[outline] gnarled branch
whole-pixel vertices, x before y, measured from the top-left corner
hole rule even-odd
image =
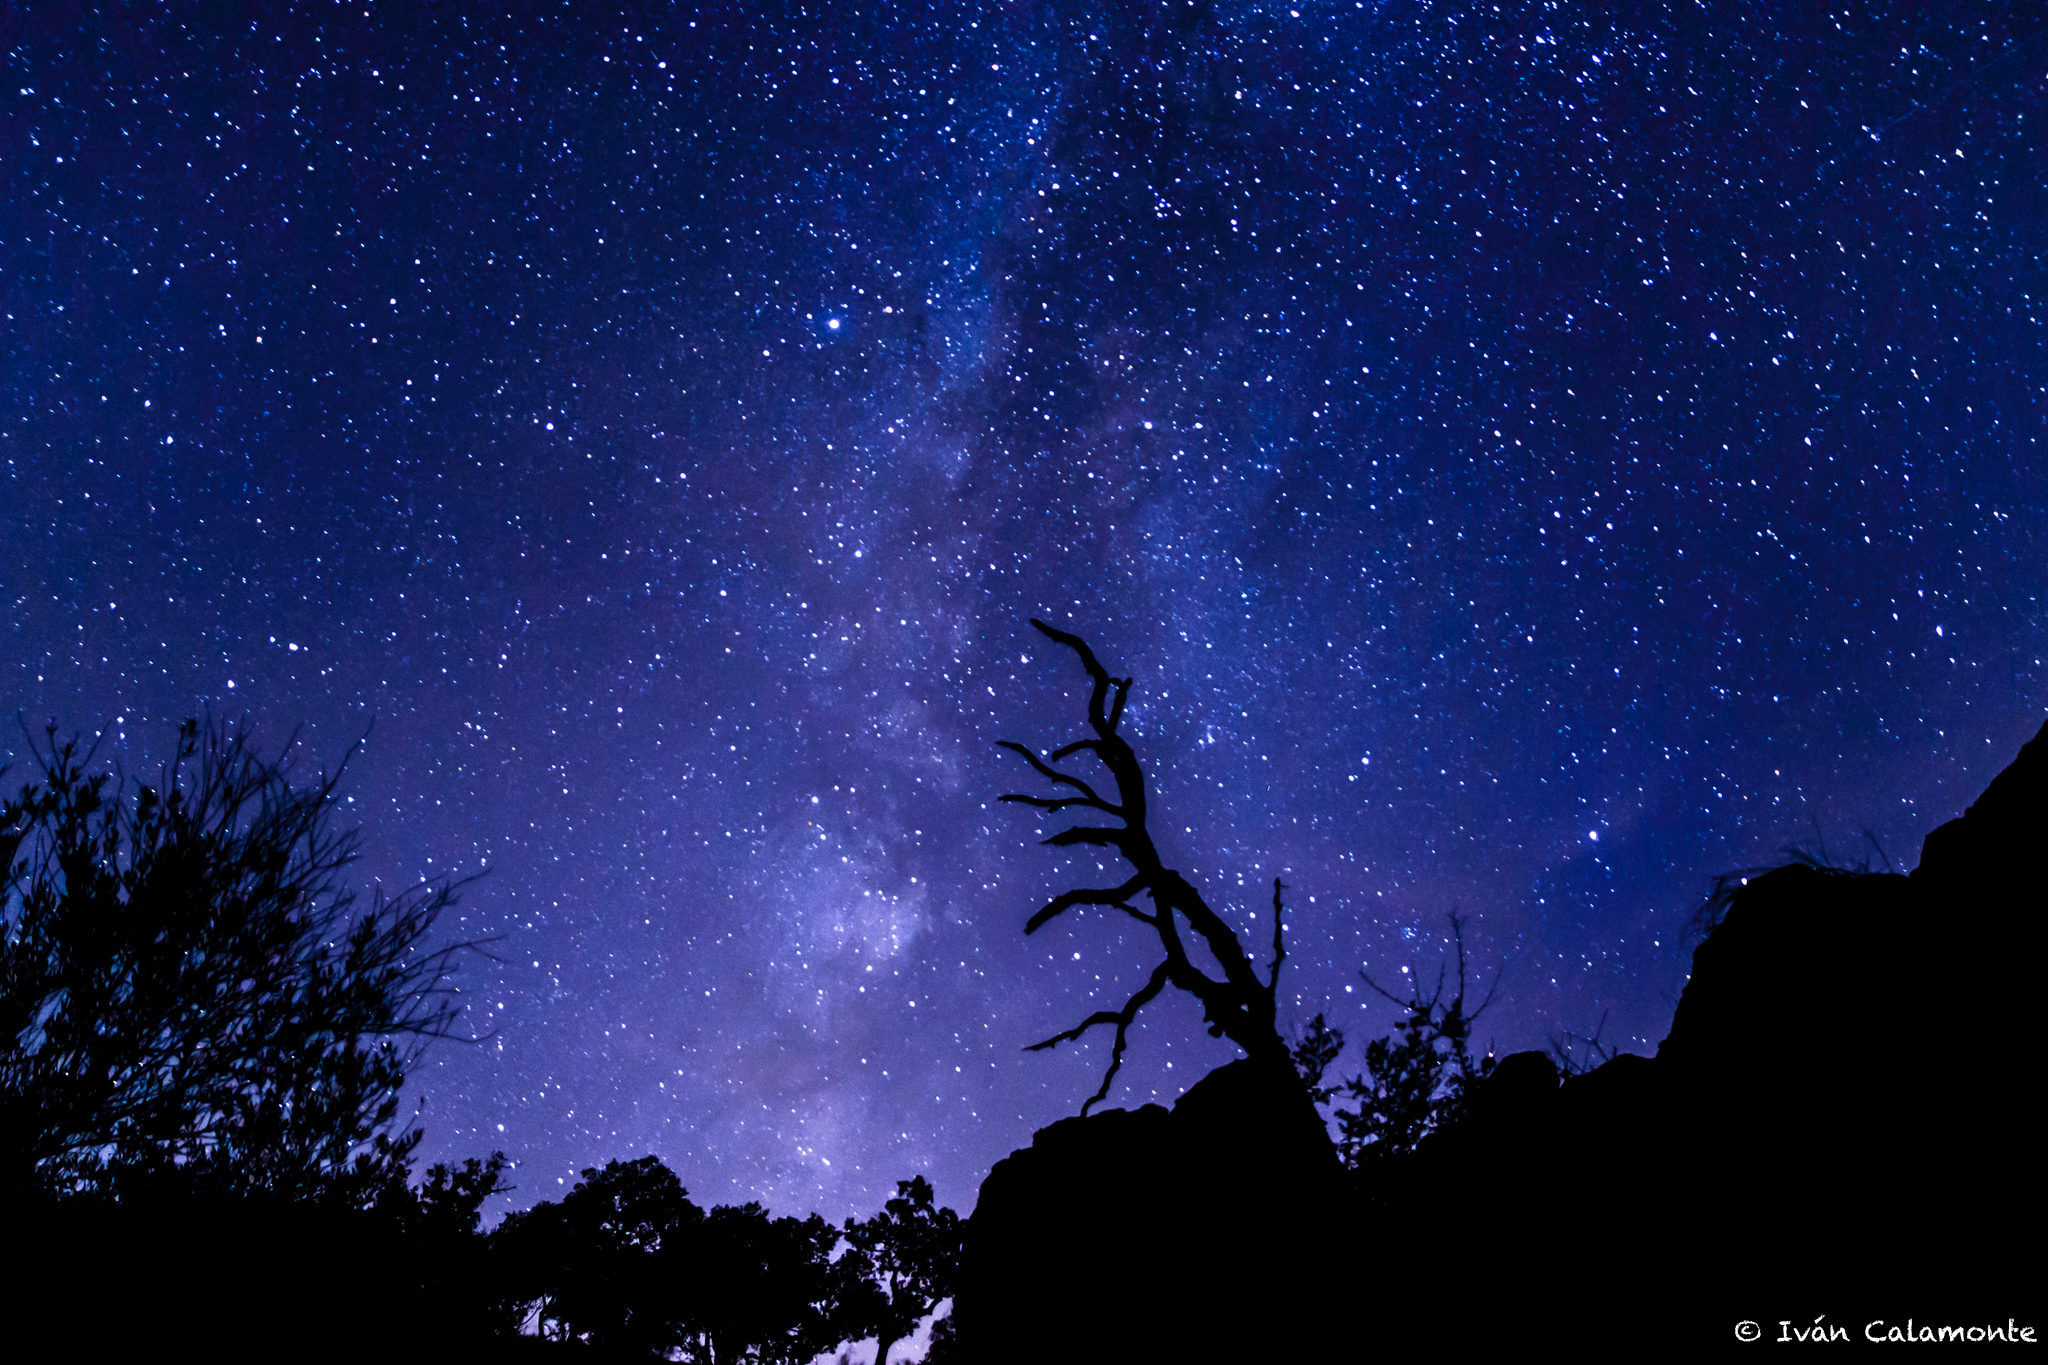
[[[1074,651],[1094,684],[1089,704],[1089,721],[1098,734],[1105,738],[1114,734],[1122,713],[1126,695],[1134,679],[1113,679],[1084,640],[1077,636],[1057,629],[1036,618],[1031,618],[1031,624],[1043,634]],[[1103,709],[1106,696],[1112,685],[1118,694],[1113,709],[1106,717]]]
[[[1011,741],[998,741],[998,747],[1009,749],[1024,756],[1040,774],[1057,783],[1073,787],[1082,793],[1084,799],[1101,804],[1104,809],[1113,810],[1085,781],[1059,771],[1040,759],[1034,751],[1028,747]],[[1057,763],[1078,746],[1069,746],[1052,755],[1050,762]]]
[[[1005,741],[1000,746],[1022,755],[1045,779],[1083,794],[1079,797],[1002,796],[1001,800],[1055,813],[1077,806],[1100,810],[1123,821],[1122,826],[1076,825],[1043,841],[1053,847],[1087,846],[1116,848],[1135,870],[1130,880],[1116,890],[1076,889],[1051,900],[1027,920],[1027,934],[1076,905],[1092,905],[1118,909],[1154,927],[1166,955],[1149,984],[1117,1012],[1099,1011],[1075,1028],[1035,1046],[1040,1049],[1076,1037],[1099,1024],[1118,1024],[1117,1046],[1102,1088],[1088,1105],[1103,1099],[1120,1065],[1129,1020],[1169,982],[1199,999],[1213,1036],[1227,1036],[1250,1055],[1287,1064],[1289,1054],[1274,1022],[1278,970],[1285,956],[1280,898],[1284,887],[1276,878],[1274,963],[1263,981],[1239,938],[1184,877],[1164,865],[1147,829],[1147,793],[1142,769],[1131,746],[1118,732],[1133,679],[1112,677],[1083,639],[1033,618],[1032,625],[1050,639],[1073,650],[1091,680],[1087,719],[1093,735],[1054,749],[1047,759],[1026,745]],[[1114,804],[1084,781],[1054,766],[1083,751],[1094,755],[1116,782]],[[1182,940],[1176,916],[1201,939],[1223,971],[1220,980],[1194,965]],[[1156,912],[1148,915],[1127,903],[1141,892],[1151,897]]]
[[[1481,1003],[1467,1013],[1464,1006],[1467,989],[1467,960],[1463,940],[1464,917],[1454,910],[1448,916],[1453,934],[1457,977],[1457,991],[1446,1011],[1449,1016],[1469,1022],[1476,1020],[1494,1001],[1502,976],[1498,967]],[[1419,974],[1410,984],[1411,996],[1406,1001],[1384,988],[1361,968],[1359,975],[1365,985],[1392,1003],[1432,1019],[1443,998],[1446,984],[1446,969],[1440,965],[1436,988],[1426,995],[1421,991]]]
[[[1001,802],[1026,805],[1051,812],[1056,812],[1075,806],[1080,806],[1101,809],[1109,813],[1116,813],[1115,808],[1086,797],[1042,798],[1019,794],[1004,794],[997,799]]]
[[[1077,826],[1054,835],[1042,841],[1046,846],[1065,847],[1079,844],[1093,846],[1123,848],[1130,837],[1130,831],[1103,827]]]
[[[1134,877],[1122,886],[1112,889],[1081,888],[1062,893],[1044,906],[1027,921],[1026,934],[1033,933],[1045,923],[1077,905],[1087,905],[1117,907],[1145,889],[1143,877]]]
[[[1147,983],[1127,1001],[1121,1012],[1098,1011],[1079,1025],[1028,1047],[1027,1051],[1048,1050],[1063,1041],[1076,1040],[1091,1028],[1101,1025],[1114,1025],[1116,1031],[1112,1059],[1099,1091],[1084,1103],[1081,1113],[1084,1117],[1092,1105],[1106,1098],[1114,1077],[1120,1069],[1122,1057],[1127,1045],[1127,1030],[1142,1007],[1160,993],[1170,976],[1170,963],[1162,962],[1154,970]]]

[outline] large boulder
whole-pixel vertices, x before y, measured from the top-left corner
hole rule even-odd
[[[1301,1339],[1303,1311],[1315,1315],[1320,1293],[1313,1248],[1340,1194],[1338,1164],[1326,1133],[1298,1078],[1284,1065],[1262,1067],[1247,1059],[1220,1067],[1190,1089],[1170,1111],[1156,1104],[1060,1121],[1034,1134],[1032,1145],[995,1164],[969,1221],[954,1309],[962,1358],[976,1362],[1246,1358]]]

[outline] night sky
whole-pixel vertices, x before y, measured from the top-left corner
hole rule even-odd
[[[607,1159],[659,1154],[699,1200],[863,1216],[920,1170],[964,1213],[989,1166],[1094,1091],[1108,1042],[1022,1051],[1140,985],[1157,949],[1095,911],[1022,935],[1049,895],[1111,874],[1034,841],[1056,827],[996,796],[1040,789],[999,738],[1047,747],[1080,736],[1083,674],[1027,618],[1079,630],[1134,687],[1125,729],[1150,770],[1160,846],[1266,954],[1273,876],[1291,886],[1283,1021],[1328,1011],[1355,1039],[1388,1031],[1398,1012],[1357,981],[1436,973],[1459,907],[1479,976],[1500,981],[1477,1035],[1508,1052],[1572,1033],[1647,1052],[1664,1034],[1690,958],[1685,926],[1713,876],[1804,847],[1900,868],[2007,763],[2048,712],[2048,154],[2048,23],[2034,4],[1436,3],[594,6],[351,3],[12,8],[0,22],[0,304],[0,686],[16,783],[28,727],[105,735],[101,757],[150,773],[187,715],[242,717],[270,753],[297,730],[307,772],[369,735],[343,788],[365,846],[358,885],[478,872],[444,929],[497,942],[457,978],[478,1043],[434,1047],[412,1085],[429,1161],[506,1150],[525,1205]],[[1179,999],[1147,1011],[1110,1104],[1167,1101],[1233,1052]]]

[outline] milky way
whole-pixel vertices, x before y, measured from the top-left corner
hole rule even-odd
[[[988,1166],[1094,1091],[1107,1040],[1022,1051],[1142,984],[1154,958],[1123,926],[1081,911],[1026,939],[1023,920],[1052,893],[1111,874],[1036,841],[1052,829],[998,795],[1036,787],[999,738],[1047,747],[1079,736],[1082,674],[1027,618],[1075,628],[1135,683],[1126,728],[1152,773],[1161,849],[1262,946],[1275,875],[1290,886],[1283,1021],[1329,1012],[1356,1039],[1387,1031],[1397,1012],[1357,980],[1436,979],[1452,909],[1469,916],[1474,976],[1500,984],[1478,1034],[1504,1052],[1574,1035],[1646,1052],[1662,1037],[1690,958],[1686,924],[1714,875],[1807,850],[1904,868],[2040,725],[2048,699],[2045,23],[2032,5],[1515,4],[600,7],[318,4],[16,13],[5,33],[0,701],[146,773],[188,715],[240,716],[273,753],[296,731],[309,769],[368,737],[344,784],[364,884],[479,872],[445,930],[495,942],[459,976],[475,1043],[438,1045],[411,1085],[430,1159],[508,1151],[523,1205],[609,1158],[660,1154],[702,1203],[760,1198],[779,1212],[863,1213],[919,1170],[964,1211]],[[1168,1100],[1232,1053],[1182,1000],[1151,1006],[1110,1103]]]

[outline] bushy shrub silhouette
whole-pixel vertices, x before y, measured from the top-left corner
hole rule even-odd
[[[1347,1167],[1355,1169],[1414,1152],[1426,1138],[1453,1125],[1466,1113],[1473,1089],[1492,1074],[1496,1061],[1490,1052],[1475,1058],[1471,1045],[1471,1026],[1492,1001],[1492,992],[1468,1013],[1463,921],[1454,913],[1450,918],[1456,954],[1456,987],[1451,990],[1441,969],[1433,989],[1424,991],[1419,975],[1410,975],[1410,996],[1404,1000],[1387,991],[1362,971],[1360,976],[1370,988],[1407,1011],[1394,1032],[1366,1045],[1364,1071],[1322,1094],[1342,1092],[1351,1105],[1334,1107],[1338,1150]],[[1342,1045],[1342,1034],[1326,1027],[1322,1049],[1333,1058]]]
[[[430,931],[456,894],[450,883],[424,884],[361,908],[342,877],[358,855],[356,833],[335,831],[331,818],[340,769],[296,785],[290,759],[261,760],[238,731],[187,721],[157,784],[130,784],[90,767],[77,742],[30,744],[38,776],[0,806],[0,1182],[14,1191],[70,1192],[166,1182],[225,1192],[334,1197],[363,1206],[407,1175],[418,1132],[394,1132],[399,1088],[423,1041],[450,1034],[457,1013],[445,981],[462,946],[430,947]]]

